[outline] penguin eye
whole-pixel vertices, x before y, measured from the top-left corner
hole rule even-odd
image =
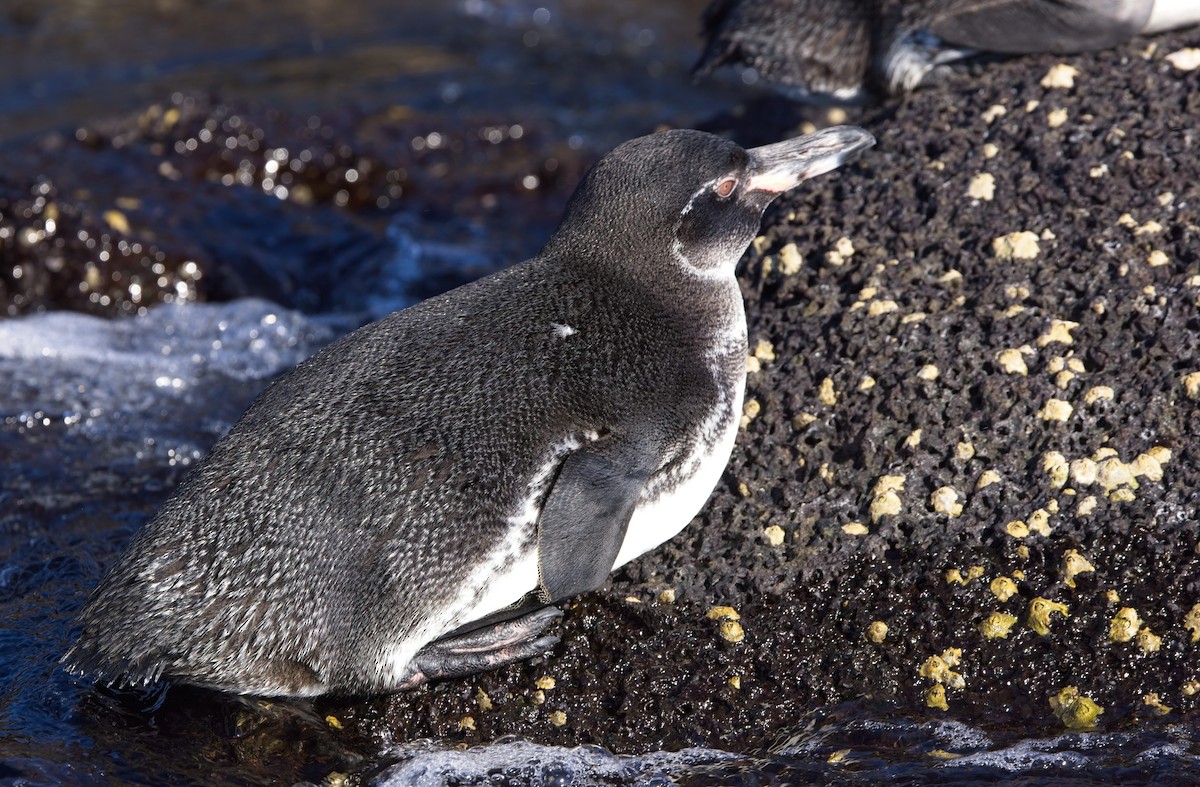
[[[732,177],[725,177],[713,188],[718,197],[724,199],[729,197],[735,189],[738,183],[736,178]]]

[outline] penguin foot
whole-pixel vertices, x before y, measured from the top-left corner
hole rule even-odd
[[[889,93],[895,96],[910,92],[920,87],[938,83],[949,75],[951,64],[976,55],[976,51],[965,48],[948,47],[939,39],[926,31],[919,30],[897,38],[882,62],[883,80]]]
[[[555,620],[563,615],[557,607],[546,607],[520,617],[475,629],[465,634],[440,639],[427,645],[417,653],[410,668],[413,672],[404,681],[401,688],[413,688],[431,680],[466,676],[494,669],[545,653],[559,643],[560,639],[552,635],[538,636]]]

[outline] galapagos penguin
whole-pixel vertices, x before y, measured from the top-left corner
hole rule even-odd
[[[369,324],[321,350],[269,386],[137,535],[91,596],[80,617],[81,632],[62,662],[108,683],[142,685],[162,680],[254,695],[307,696],[395,691],[437,678],[470,674],[543,653],[559,641],[541,633],[560,613],[549,604],[600,587],[613,569],[672,537],[698,513],[727,464],[741,415],[748,334],[734,266],[757,233],[766,205],[799,182],[834,169],[875,142],[866,130],[837,127],[751,150],[698,130],[670,130],[623,143],[593,166],[571,198],[559,227],[537,257]]]
[[[694,71],[702,76],[727,63],[740,63],[753,68],[784,92],[802,100],[855,102],[874,94],[900,94],[942,79],[950,63],[979,53],[1022,54],[1049,52],[1066,54],[1112,47],[1133,37],[1200,23],[1200,3],[1195,0],[712,0],[702,20],[708,43]]]

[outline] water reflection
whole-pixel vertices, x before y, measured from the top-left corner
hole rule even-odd
[[[453,106],[537,116],[566,125],[572,133],[595,135],[603,148],[629,135],[620,125],[678,121],[724,105],[720,84],[694,88],[686,72],[698,47],[698,19],[705,0],[644,4],[635,0],[447,3],[313,0],[284,4],[254,0],[194,3],[141,0],[102,2],[18,0],[0,15],[0,51],[5,51],[5,68],[0,75],[0,139],[141,107],[177,91],[219,91],[224,99],[257,98],[278,106],[319,112],[331,107],[400,105],[429,109]]]

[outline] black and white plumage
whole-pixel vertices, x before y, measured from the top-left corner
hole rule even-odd
[[[1195,0],[713,0],[704,15],[704,32],[709,42],[695,70],[703,75],[727,63],[740,63],[756,69],[763,78],[798,98],[856,101],[872,93],[899,94],[939,80],[954,61],[979,53],[1021,54],[1050,52],[1066,54],[1112,47],[1142,33],[1153,33],[1200,23],[1200,3]]]
[[[746,324],[734,266],[758,230],[763,210],[777,194],[832,168],[874,143],[864,130],[842,126],[751,151],[700,131],[667,131],[624,143],[595,165],[572,197],[560,226],[538,257],[370,324],[332,344],[269,386],[143,529],[92,595],[81,616],[81,634],[63,663],[107,682],[141,684],[163,679],[249,694],[301,696],[395,690],[443,676],[466,674],[542,653],[558,641],[540,634],[558,613],[546,604],[600,586],[612,569],[677,534],[700,509],[728,461],[740,417],[746,366]]]

